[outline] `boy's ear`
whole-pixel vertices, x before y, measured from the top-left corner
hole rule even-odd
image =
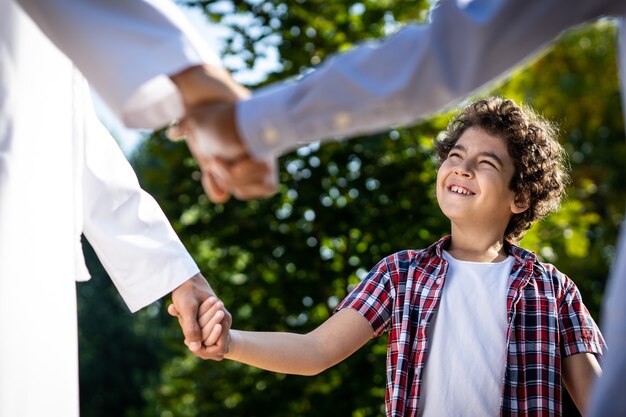
[[[529,196],[525,193],[517,194],[511,206],[511,210],[513,214],[517,214],[521,213],[525,211],[529,208],[530,204],[530,200]]]

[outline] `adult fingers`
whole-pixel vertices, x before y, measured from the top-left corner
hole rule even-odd
[[[165,134],[167,138],[171,141],[175,142],[185,140],[187,136],[187,128],[185,118],[173,124],[166,129]]]
[[[202,332],[197,320],[198,310],[198,303],[196,299],[192,297],[187,297],[180,301],[180,302],[176,307],[179,313],[179,320],[185,339],[185,343],[192,352],[198,351],[202,345]]]
[[[267,161],[245,158],[231,163],[227,165],[221,162],[221,169],[227,173],[224,176],[228,178],[228,183],[232,194],[237,198],[241,200],[245,200],[259,198],[265,198],[270,196],[276,192],[278,187],[278,181],[276,177],[276,163],[274,159]]]
[[[167,311],[171,316],[178,317],[180,316],[174,304],[170,304],[167,309]]]
[[[193,353],[198,357],[202,359],[220,361],[224,359],[225,352],[222,347],[215,345],[211,345],[213,346],[204,347],[198,351]]]
[[[203,172],[201,180],[203,188],[210,201],[216,204],[222,204],[226,202],[230,199],[231,193],[226,187],[221,185],[212,172],[208,171]]]

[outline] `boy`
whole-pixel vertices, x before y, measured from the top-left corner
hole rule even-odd
[[[535,254],[514,245],[532,224],[558,208],[568,178],[563,168],[564,152],[554,137],[555,129],[540,117],[508,100],[490,98],[470,104],[453,120],[435,146],[440,163],[436,185],[438,205],[451,223],[451,234],[425,249],[400,251],[380,261],[336,309],[336,314],[308,335],[231,331],[230,351],[224,357],[276,372],[307,375],[317,374],[349,356],[373,337],[388,331],[386,416],[561,416],[561,378],[579,409],[585,413],[590,386],[601,370],[595,357],[602,354],[604,342],[574,283],[553,266],[538,261]],[[200,323],[209,342],[218,338],[223,305],[213,297],[202,305]]]

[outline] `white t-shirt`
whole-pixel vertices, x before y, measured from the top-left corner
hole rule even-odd
[[[499,415],[503,380],[505,367],[507,322],[506,299],[509,277],[515,259],[511,256],[498,263],[482,263],[457,260],[444,250],[443,257],[449,262],[440,305],[428,331],[429,345],[422,383],[419,411],[419,417],[442,417],[469,416],[486,417]]]

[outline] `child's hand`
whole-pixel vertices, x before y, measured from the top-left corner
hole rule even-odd
[[[199,338],[202,342],[202,347],[193,351],[193,354],[203,359],[222,360],[230,347],[230,327],[232,318],[229,312],[224,308],[224,304],[215,296],[211,295],[200,304],[197,309],[197,324],[200,328],[201,333]],[[172,304],[168,306],[168,313],[173,316],[178,318],[182,326],[182,318],[175,305]],[[185,339],[185,344],[189,346],[188,341]]]
[[[230,342],[228,335],[222,335],[223,327],[221,323],[225,316],[225,310],[223,302],[213,296],[211,296],[204,301],[200,306],[198,312],[198,324],[200,325],[202,332],[202,338],[204,346],[209,348],[215,345],[221,336],[225,336],[224,341],[223,352],[228,353]],[[228,333],[228,328],[226,330]]]

